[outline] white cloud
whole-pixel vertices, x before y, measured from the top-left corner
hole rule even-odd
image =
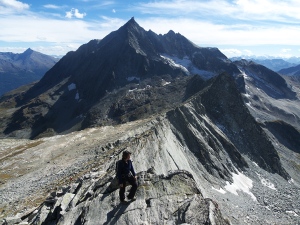
[[[242,55],[242,52],[240,50],[236,49],[221,49],[219,50],[229,58],[231,57],[238,56]]]
[[[16,0],[0,0],[0,9],[2,8],[6,8],[18,10],[22,10],[29,9],[29,5]]]
[[[43,6],[46,8],[51,9],[58,9],[62,7],[59,6],[51,4],[48,4]]]
[[[100,20],[92,22],[88,22],[81,20],[69,20],[38,17],[35,15],[30,16],[26,15],[12,15],[8,17],[1,18],[0,44],[5,41],[6,48],[0,46],[0,51],[22,52],[28,48],[28,47],[46,54],[57,55],[63,55],[72,50],[76,50],[81,45],[93,39],[101,39],[112,31],[117,29],[127,21],[105,17]],[[19,47],[21,42],[23,48],[13,47],[18,42]],[[28,26],[28,24],[32,24],[32,26]]]
[[[18,53],[22,53],[28,48],[24,47],[0,47],[0,52],[9,52]]]
[[[126,21],[118,18],[114,18],[103,16],[102,17],[100,17],[104,20],[102,21],[100,26],[103,28],[110,29],[113,27],[115,27],[117,29],[126,23]],[[113,31],[112,29],[111,31]]]
[[[282,54],[283,53],[287,53],[291,51],[291,49],[287,48],[283,48],[285,49],[281,49]]]
[[[251,50],[245,49],[243,50],[244,54],[248,56],[253,55],[253,52]]]
[[[84,18],[86,15],[86,13],[80,13],[78,9],[72,8],[71,11],[66,12],[66,16],[64,17],[69,18],[70,18],[70,19],[74,17],[80,19]]]
[[[116,10],[114,9],[111,11],[114,13],[116,13]]]
[[[81,44],[76,43],[72,44],[68,43],[60,43],[60,45],[48,45],[46,42],[45,45],[32,45],[25,47],[0,47],[0,52],[5,52],[22,53],[28,49],[29,47],[35,51],[50,55],[62,56],[66,54],[67,52],[76,50]]]
[[[186,15],[197,18],[201,17],[205,18],[207,15],[221,17],[219,16],[225,16],[226,21],[229,18],[241,19],[249,21],[262,21],[260,20],[277,21],[291,23],[291,19],[300,19],[300,1],[296,0],[287,0],[283,1],[273,0],[234,0],[236,1],[220,0],[197,1],[189,0],[173,0],[171,1],[153,1],[146,3],[140,3],[135,6],[134,9],[146,14],[163,15],[175,15],[179,16]],[[212,20],[214,18],[208,17]]]
[[[224,48],[226,49],[221,48],[220,51],[228,57],[228,58],[240,56],[251,56],[255,54],[250,50],[246,49],[241,50],[233,48]]]
[[[300,27],[288,26],[289,25],[262,27],[257,27],[250,25],[220,25],[195,19],[175,18],[161,18],[158,17],[154,18],[150,18],[138,20],[141,26],[146,29],[150,29],[157,33],[165,34],[171,29],[180,33],[198,45],[208,45],[212,46],[223,45],[237,45],[241,46],[262,45],[275,45],[279,44],[284,45],[300,45],[300,39],[298,38],[300,34]]]

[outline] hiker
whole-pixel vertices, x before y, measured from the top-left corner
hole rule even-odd
[[[134,201],[136,198],[134,197],[137,189],[137,179],[136,174],[133,167],[132,162],[130,159],[131,153],[128,151],[124,151],[122,156],[122,160],[119,160],[117,164],[117,175],[119,183],[119,188],[120,186],[119,192],[120,202],[122,203],[126,203],[125,198],[125,192],[126,182],[130,182],[129,183],[132,187],[131,186],[130,192],[127,197],[128,200],[130,200]]]

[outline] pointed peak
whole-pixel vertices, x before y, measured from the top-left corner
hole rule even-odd
[[[30,48],[29,48],[25,51],[23,52],[27,54],[29,53],[32,53],[34,51]]]
[[[34,51],[30,48],[27,49],[27,50],[20,54],[26,56],[30,56]]]
[[[122,26],[119,30],[133,30],[138,31],[143,30],[144,32],[144,30],[135,20],[133,16],[127,23]]]
[[[184,38],[186,39],[184,36],[179,33],[176,33],[172,30],[168,30],[170,31],[166,34],[165,35],[169,37]]]
[[[168,30],[170,31],[166,34],[169,35],[175,35],[175,32],[172,30]]]
[[[136,22],[133,16],[128,22]]]
[[[139,26],[137,22],[135,20],[133,16],[125,25],[126,26],[137,26],[135,25]]]

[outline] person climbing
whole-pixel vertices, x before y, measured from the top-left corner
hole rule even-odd
[[[127,199],[132,201],[136,200],[135,195],[138,186],[137,183],[137,179],[136,174],[133,167],[132,162],[130,159],[131,153],[128,151],[124,151],[122,155],[122,160],[117,161],[117,175],[119,183],[119,192],[120,202],[123,203],[128,203],[125,199],[125,194],[126,182],[128,182],[132,186],[128,195],[127,194]]]

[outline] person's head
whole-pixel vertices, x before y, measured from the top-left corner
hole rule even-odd
[[[130,159],[131,152],[130,152],[126,150],[126,151],[123,152],[122,159],[126,161]]]

